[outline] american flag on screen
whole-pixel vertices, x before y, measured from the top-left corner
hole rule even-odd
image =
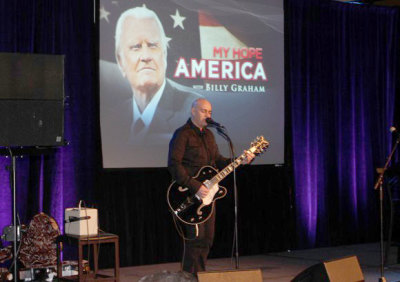
[[[229,16],[219,13],[213,14],[213,11],[198,4],[186,6],[182,4],[178,5],[174,2],[166,0],[140,1],[130,0],[105,0],[100,2],[99,12],[100,28],[100,59],[115,63],[114,46],[115,25],[120,14],[126,10],[134,7],[143,6],[155,12],[158,16],[169,40],[167,76],[177,82],[191,87],[200,86],[207,82],[223,81],[224,84],[241,81],[251,84],[267,83],[268,77],[262,58],[262,48],[251,47],[251,36],[246,32],[241,32],[234,20],[228,20]],[[193,69],[192,64],[197,65],[197,73]]]

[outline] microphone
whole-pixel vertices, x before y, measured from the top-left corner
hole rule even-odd
[[[70,216],[69,219],[67,219],[63,222],[68,223],[79,221],[82,220],[88,220],[92,217],[88,216],[78,217]]]
[[[210,118],[206,118],[206,121],[208,125],[213,126],[219,128],[226,128],[212,119]]]

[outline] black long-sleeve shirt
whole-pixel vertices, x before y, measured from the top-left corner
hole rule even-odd
[[[201,131],[198,127],[194,125],[190,119],[189,119],[186,124],[176,130],[171,140],[169,145],[168,168],[172,176],[177,182],[178,184],[189,188],[190,192],[194,194],[198,191],[202,183],[193,178],[196,174],[203,166],[208,165],[218,168],[222,168],[229,163],[229,159],[220,155],[213,133],[207,128]]]

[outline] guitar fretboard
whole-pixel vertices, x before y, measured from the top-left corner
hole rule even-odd
[[[210,185],[213,186],[217,184],[221,181],[232,172],[233,172],[235,168],[239,166],[244,161],[246,157],[246,153],[243,153],[231,163],[209,180]],[[265,150],[269,145],[268,141],[265,140],[263,136],[259,136],[261,137],[257,137],[257,142],[253,142],[252,145],[253,146],[248,149],[248,151],[255,154],[259,154]]]
[[[212,186],[219,183],[221,181],[232,172],[233,172],[235,168],[239,166],[244,160],[246,157],[245,153],[243,153],[240,157],[236,158],[232,163],[227,166],[212,178],[210,180],[211,186]]]

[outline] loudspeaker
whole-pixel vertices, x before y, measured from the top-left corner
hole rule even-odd
[[[328,261],[314,265],[308,268],[296,276],[291,282],[354,282],[364,281],[364,277],[359,264],[358,258],[354,256],[347,257]]]
[[[229,281],[236,282],[263,282],[262,274],[260,269],[252,269],[250,270],[238,270],[218,271],[214,271],[198,272],[197,276],[199,282],[225,282]]]
[[[63,145],[64,141],[63,136],[64,136],[63,117],[64,108],[63,101],[13,100],[0,100],[0,117],[1,123],[0,146],[52,146]]]
[[[64,100],[64,55],[31,54],[11,53],[0,53],[0,99],[11,99],[50,100]]]
[[[65,226],[64,230],[65,234],[71,235],[84,236],[94,236],[98,234],[98,210],[93,208],[82,208],[69,208],[65,209]]]
[[[0,53],[0,117],[1,123],[0,146],[55,146],[64,145],[64,56],[60,55],[23,54],[13,53]]]

